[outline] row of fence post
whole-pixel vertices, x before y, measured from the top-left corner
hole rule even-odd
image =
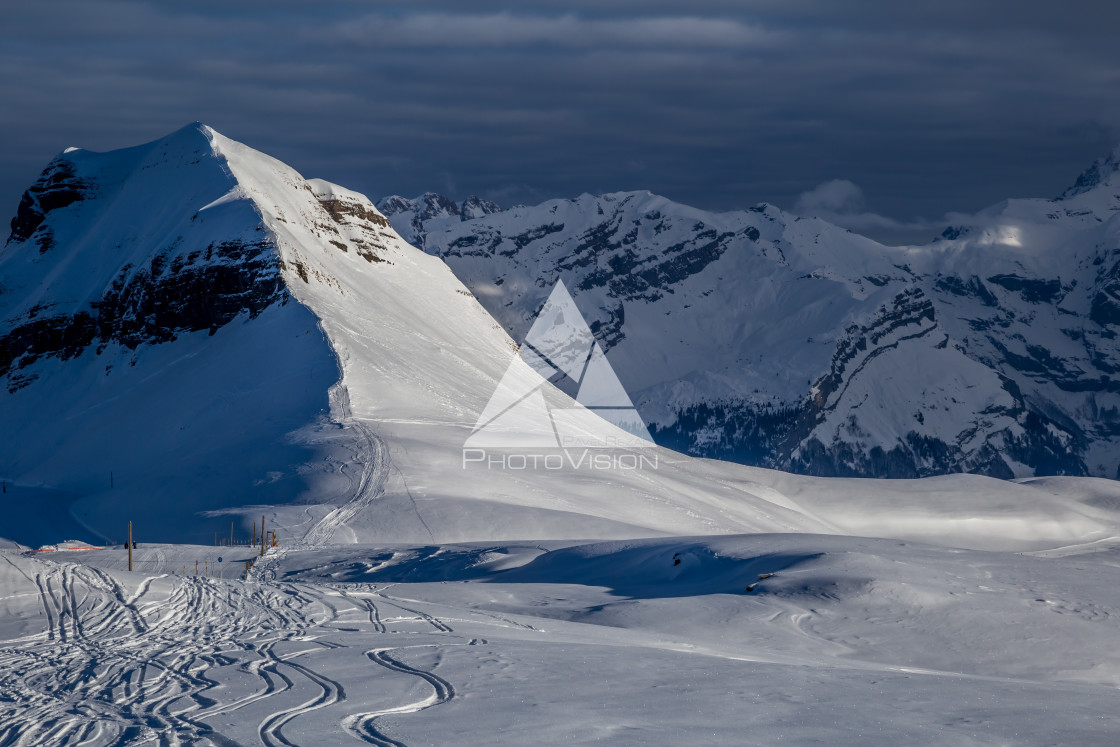
[[[259,555],[263,557],[268,546],[277,546],[277,539],[274,531],[265,529],[265,516],[262,514],[260,540],[260,550]],[[128,553],[128,570],[133,572],[133,550],[134,546],[133,535],[133,524],[129,520],[127,545]],[[235,522],[231,522],[229,546],[235,546],[234,531]],[[257,537],[255,520],[253,530],[253,539],[249,541],[249,546],[255,546]],[[246,565],[246,572],[251,568],[252,560],[247,560]],[[214,545],[219,546],[217,534],[215,530]],[[196,559],[196,566],[195,575],[198,576],[199,564]]]

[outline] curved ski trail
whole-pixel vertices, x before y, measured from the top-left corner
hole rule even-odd
[[[402,650],[398,647],[374,649],[366,652],[366,656],[375,663],[393,672],[404,674],[419,678],[432,687],[432,693],[424,698],[409,704],[368,713],[352,715],[343,721],[343,726],[357,737],[380,747],[407,747],[404,743],[390,737],[378,727],[377,720],[385,716],[416,713],[452,700],[456,696],[452,684],[431,672],[412,667],[390,656],[387,651]],[[416,646],[411,648],[419,648],[427,646]],[[472,640],[470,646],[476,642]]]
[[[390,463],[388,447],[368,426],[358,420],[348,417],[344,424],[354,428],[361,434],[364,448],[360,447],[357,456],[363,464],[363,472],[353,498],[346,503],[334,509],[309,530],[302,540],[303,543],[314,546],[330,543],[336,532],[364,510],[383,493],[390,473]]]

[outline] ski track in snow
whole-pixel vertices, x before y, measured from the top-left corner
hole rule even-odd
[[[355,428],[361,435],[362,439],[356,439],[357,449],[354,459],[363,465],[363,471],[352,500],[333,510],[309,530],[303,541],[311,546],[327,544],[331,542],[336,532],[368,507],[370,503],[383,493],[390,471],[391,466],[388,449],[384,441],[362,422],[352,418],[346,418],[346,425]]]
[[[373,721],[388,714],[407,715],[454,698],[454,686],[433,673],[410,666],[389,653],[402,648],[416,648],[415,635],[451,635],[452,628],[434,615],[402,605],[367,584],[345,589],[279,582],[226,582],[200,577],[147,576],[130,592],[108,572],[86,565],[51,560],[35,563],[44,569],[26,577],[37,589],[46,631],[4,643],[0,652],[0,747],[35,745],[198,744],[228,745],[241,743],[219,733],[206,720],[248,709],[255,713],[267,711],[256,730],[261,744],[271,747],[298,745],[286,732],[308,713],[345,704],[347,696],[344,685],[315,668],[319,654],[349,647],[345,633],[365,634],[356,647],[391,678],[377,680],[378,688],[411,688],[416,677],[428,683],[435,693],[420,702],[351,715],[339,712],[336,723],[350,735],[373,744],[404,744],[383,734]],[[369,648],[369,636],[409,636],[406,645]],[[257,685],[252,690],[230,687],[231,675],[246,675]],[[374,599],[398,610],[389,629]],[[480,641],[456,639],[449,645],[473,645]],[[260,708],[276,701],[274,710]]]
[[[451,683],[429,672],[412,667],[392,657],[386,652],[390,649],[375,649],[366,652],[366,656],[372,661],[392,672],[400,673],[419,678],[431,686],[433,692],[426,697],[413,703],[398,707],[351,717],[344,722],[347,729],[360,738],[381,747],[405,747],[403,743],[392,738],[379,729],[376,723],[377,719],[384,716],[415,713],[449,701],[456,696]],[[475,639],[466,645],[474,645],[479,641]]]
[[[713,697],[741,705],[773,688],[766,701],[810,709],[835,702],[848,713],[878,707],[874,720],[897,718],[892,743],[907,743],[911,719],[933,709],[927,728],[942,728],[960,713],[973,720],[942,742],[963,743],[1048,743],[1081,733],[1089,744],[1112,732],[1117,677],[1112,566],[918,547],[881,540],[846,541],[751,537],[713,541],[708,565],[667,577],[677,539],[594,544],[554,550],[568,573],[548,583],[557,566],[499,583],[337,580],[365,572],[352,556],[276,547],[258,561],[246,581],[119,571],[122,554],[38,557],[4,554],[16,624],[0,646],[0,747],[39,745],[304,745],[362,743],[393,747],[459,738],[462,727],[509,745],[524,734],[486,731],[511,719],[544,718],[545,743],[611,741],[619,724],[651,724],[627,744],[704,742],[691,711]],[[418,561],[449,570],[484,547],[416,548],[400,555],[398,572],[411,579]],[[746,715],[703,716],[720,736],[706,743],[736,743]],[[1020,722],[1041,710],[1043,719],[1061,722],[1032,740],[1021,740]],[[614,589],[615,574],[658,583],[665,596]],[[1051,642],[1069,655],[1032,649],[1029,657],[1003,645],[1008,637]],[[752,596],[724,587],[720,569],[733,561],[744,564],[727,583],[740,590],[739,577],[762,584]],[[664,698],[645,710],[616,712],[618,691],[639,699]],[[978,594],[993,594],[988,619],[975,630]],[[566,718],[573,707],[608,710],[584,723]],[[577,704],[587,676],[604,675]],[[681,723],[673,709],[680,697],[690,698]],[[813,723],[830,724],[836,712],[828,711]],[[961,659],[971,651],[989,662]],[[772,726],[780,732],[801,716]],[[574,696],[564,683],[581,682]],[[869,573],[880,586],[864,588]],[[921,647],[946,649],[931,657]],[[1018,697],[1021,709],[1005,710]]]

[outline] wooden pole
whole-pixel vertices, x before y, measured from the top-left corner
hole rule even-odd
[[[265,517],[266,516],[262,515],[261,530],[261,549],[260,554],[263,558],[265,551]]]
[[[131,573],[133,569],[133,555],[132,550],[133,546],[132,533],[132,522],[129,520],[128,531],[128,569]]]
[[[230,541],[229,546],[232,547],[234,542],[234,523],[232,520],[231,522],[230,537]]]

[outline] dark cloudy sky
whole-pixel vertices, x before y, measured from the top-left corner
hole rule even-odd
[[[41,0],[0,4],[0,207],[12,215],[21,193],[53,154],[70,144],[102,151],[151,140],[196,119],[286,161],[308,176],[320,176],[372,195],[441,191],[457,198],[476,193],[508,204],[601,191],[648,189],[706,209],[731,209],[764,201],[885,216],[881,223],[936,224],[947,211],[973,211],[1006,196],[1053,196],[1120,140],[1120,3],[956,0],[927,3],[819,0],[524,2],[517,4],[451,2],[411,3],[252,1],[108,2]]]

